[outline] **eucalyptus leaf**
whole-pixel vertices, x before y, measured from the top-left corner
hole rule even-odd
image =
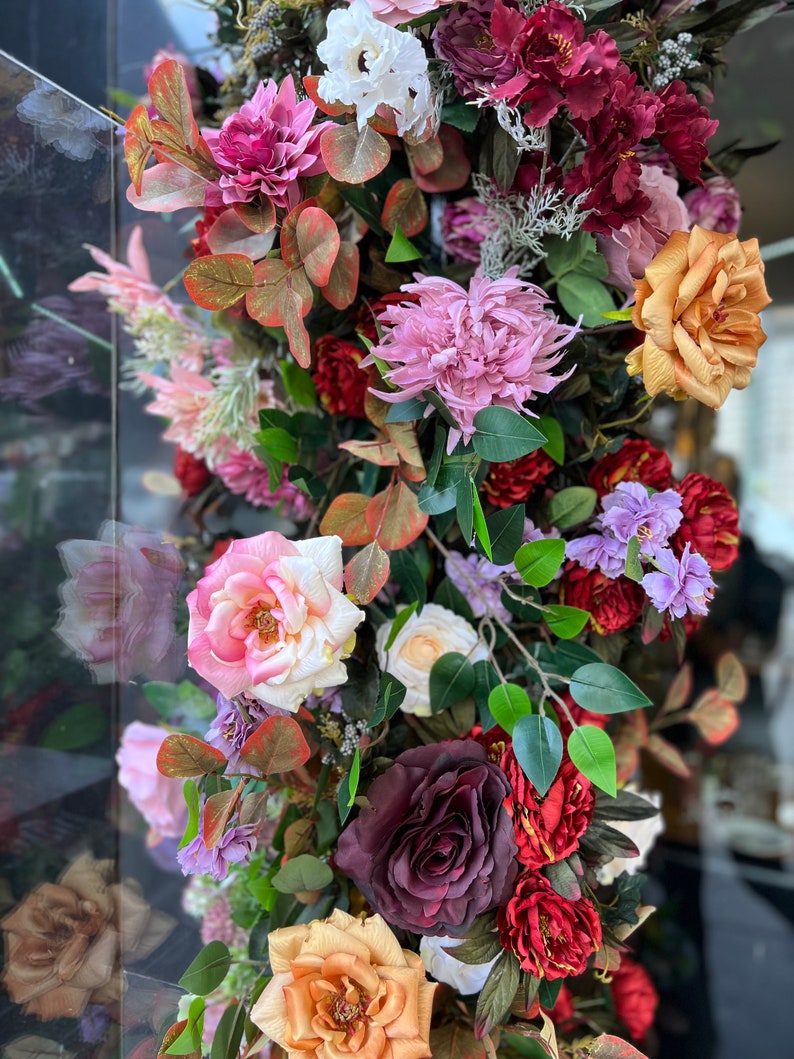
[[[333,880],[333,873],[329,865],[315,857],[308,854],[301,854],[286,861],[273,878],[273,885],[281,894],[292,894],[307,891],[321,890]]]
[[[187,991],[198,996],[205,996],[214,991],[224,980],[229,970],[231,963],[231,958],[228,947],[222,941],[213,941],[206,945],[192,962],[179,980],[179,984]]]

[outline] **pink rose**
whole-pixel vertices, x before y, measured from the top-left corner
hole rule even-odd
[[[690,226],[695,225],[723,234],[734,233],[738,231],[741,218],[741,202],[738,190],[731,180],[722,176],[716,176],[705,181],[702,187],[693,189],[684,196],[684,202],[689,213]]]
[[[222,557],[210,565],[187,600],[190,614],[188,658],[195,669],[229,699],[245,691],[272,705],[294,712],[312,691],[342,684],[348,678],[342,659],[355,630],[364,615],[342,592],[343,579],[341,540],[335,536],[292,542],[273,530],[252,538],[234,540]]]
[[[366,0],[376,19],[393,27],[409,22],[429,12],[454,2],[454,0]]]
[[[187,808],[184,800],[182,781],[166,777],[157,770],[156,759],[158,751],[167,734],[163,728],[135,721],[124,729],[116,759],[119,769],[118,778],[121,785],[127,792],[130,800],[143,817],[150,829],[150,844],[154,844],[162,838],[181,837],[187,820]]]
[[[678,193],[678,183],[658,166],[643,164],[638,187],[650,200],[650,206],[641,216],[626,223],[622,228],[614,230],[608,235],[596,235],[597,244],[609,267],[608,281],[628,294],[634,293],[634,280],[642,277],[648,264],[665,243],[674,230],[689,231],[689,213]]]
[[[55,631],[92,671],[98,683],[126,682],[135,675],[148,674],[165,657],[174,637],[174,605],[183,567],[182,559],[174,545],[162,542],[158,533],[107,520],[103,525],[97,540],[67,540],[58,546],[61,560],[70,577],[61,586],[62,610]]]

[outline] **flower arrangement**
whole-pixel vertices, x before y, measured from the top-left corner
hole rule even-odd
[[[134,341],[125,369],[130,386],[155,392],[147,410],[165,418],[195,535],[186,541],[189,663],[203,692],[155,693],[169,728],[127,731],[120,756],[122,781],[157,837],[180,833],[179,861],[206,945],[183,979],[192,996],[160,1052],[334,1057],[633,1056],[652,1024],[656,992],[626,940],[647,915],[634,863],[660,827],[658,797],[636,790],[642,750],[682,776],[687,764],[661,730],[684,721],[714,744],[734,731],[744,680],[733,656],[718,661],[715,685],[693,702],[682,652],[738,551],[737,507],[723,485],[699,473],[676,480],[670,458],[645,436],[655,400],[694,398],[715,409],[748,381],[764,337],[758,314],[768,304],[757,240],[737,238],[736,151],[708,154],[716,125],[707,108],[725,34],[713,4],[567,4],[487,0],[354,0],[348,5],[259,3],[234,18],[228,5],[214,4],[231,64],[209,112],[196,103],[195,75],[168,58],[151,71],[148,99],[127,120],[128,199],[142,211],[189,211],[196,224],[183,281],[195,308],[178,305],[152,282],[139,228],[131,235],[126,266],[91,250],[101,268],[73,286],[103,292]],[[207,511],[256,507],[262,531],[232,539],[208,530]],[[179,571],[148,548],[130,567],[173,580]],[[734,4],[732,30],[759,13]],[[184,809],[160,783],[184,784]],[[267,508],[294,527],[275,529]]]

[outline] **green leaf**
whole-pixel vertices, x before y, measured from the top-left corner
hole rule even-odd
[[[368,728],[373,728],[394,715],[404,700],[407,689],[398,679],[385,671],[381,676],[376,708],[368,722]]]
[[[607,319],[622,322],[626,322],[631,320],[633,310],[632,306],[627,308],[604,313],[603,316]]]
[[[391,628],[388,637],[384,646],[384,650],[388,652],[402,628],[417,610],[419,602],[415,600],[400,611],[393,620]]]
[[[589,255],[596,253],[595,241],[593,236],[588,233],[580,231],[567,239],[561,236],[549,236],[544,241],[544,249],[546,256],[545,263],[552,276],[558,277],[576,269]]]
[[[520,717],[516,722],[513,732],[513,749],[520,766],[541,797],[547,793],[558,771],[563,756],[563,741],[558,728],[550,718],[535,714]]]
[[[289,468],[287,474],[288,480],[303,492],[316,500],[323,499],[327,494],[327,488],[320,478],[319,478],[306,468],[300,465],[294,465]]]
[[[518,458],[536,450],[545,444],[548,439],[525,417],[511,409],[498,406],[492,406],[480,410],[474,417],[475,432],[472,441],[475,452],[483,459],[489,462],[505,462]]]
[[[478,660],[473,666],[475,677],[475,685],[472,693],[478,710],[480,722],[484,731],[488,731],[495,726],[497,722],[491,713],[488,704],[489,695],[501,682],[499,675],[492,664],[486,660]]]
[[[456,492],[456,514],[462,538],[467,548],[471,545],[473,534],[473,500],[472,491],[476,488],[471,478],[467,476],[460,480]]]
[[[641,547],[639,537],[635,536],[628,540],[625,568],[625,575],[633,581],[640,582],[644,576],[644,570],[639,559]]]
[[[475,1019],[475,1033],[478,1038],[482,1037],[503,1021],[512,1004],[519,986],[520,976],[520,967],[518,959],[512,952],[504,951],[492,968],[478,998]]]
[[[464,595],[460,591],[448,578],[444,578],[434,593],[433,602],[452,611],[470,622],[474,622],[474,616],[470,606]]]
[[[482,507],[477,487],[473,479],[470,479],[473,505],[473,523],[474,533],[477,541],[482,548],[489,561],[493,562],[493,552],[489,532],[489,528],[486,521]]]
[[[417,249],[404,234],[401,229],[397,226],[391,240],[384,259],[386,264],[394,264],[416,260],[422,258],[422,252]]]
[[[464,132],[473,133],[480,119],[480,110],[477,106],[460,102],[447,104],[442,108],[441,122],[454,126]],[[137,105],[137,99],[133,105]]]
[[[272,910],[279,893],[273,885],[271,879],[266,876],[262,876],[249,881],[246,886],[249,892],[260,905],[268,912]]]
[[[548,510],[548,516],[550,523],[561,530],[568,529],[581,523],[590,517],[595,508],[597,500],[597,493],[595,489],[584,486],[573,486],[564,489],[554,494],[549,503]]]
[[[519,575],[526,584],[539,588],[548,585],[558,572],[565,556],[565,542],[561,539],[547,538],[523,544],[515,554],[514,561]]]
[[[594,726],[586,725],[574,729],[568,738],[567,751],[577,769],[597,787],[614,797],[617,789],[616,776],[616,763],[614,747],[610,738],[606,732]]]
[[[293,417],[287,412],[282,409],[272,408],[259,410],[259,422],[261,430],[272,428],[279,428],[292,434],[293,422]]]
[[[460,944],[443,948],[443,951],[451,955],[456,959],[468,965],[480,965],[488,963],[501,954],[504,950],[498,932],[491,932],[464,939]]]
[[[42,748],[54,750],[69,751],[88,747],[100,740],[108,732],[108,717],[98,703],[87,702],[73,705],[64,710],[56,719],[47,726],[40,738],[38,744]]]
[[[426,481],[421,487],[418,494],[418,503],[420,510],[429,515],[436,515],[452,509],[456,504],[458,486],[466,476],[465,469],[462,464],[450,463],[442,463],[432,487]]]
[[[532,652],[545,671],[569,678],[581,666],[592,662],[601,663],[601,658],[589,648],[579,643],[571,642],[556,643],[552,649],[546,644],[535,644]]]
[[[502,603],[509,612],[519,617],[524,621],[539,622],[543,621],[543,613],[540,607],[540,594],[534,587],[523,584],[510,585],[510,591],[503,590],[500,598]]]
[[[360,752],[358,747],[356,747],[350,769],[347,778],[347,782],[349,794],[347,804],[348,808],[352,808],[357,791],[360,777]]]
[[[183,794],[188,810],[188,819],[183,836],[177,849],[182,849],[187,845],[197,836],[200,817],[200,800],[197,785],[193,780],[187,779],[183,785]]]
[[[223,1013],[214,1033],[210,1053],[210,1059],[234,1059],[238,1056],[243,1034],[247,1012],[243,1002],[230,1004]]]
[[[578,668],[572,675],[569,689],[571,695],[576,703],[591,712],[602,714],[615,714],[643,708],[651,705],[651,700],[621,671],[615,667],[604,663],[591,663]]]
[[[559,465],[563,464],[565,457],[565,439],[561,425],[555,418],[548,416],[541,416],[538,424],[541,431],[547,436],[548,440],[546,444],[542,446],[544,452]]]
[[[298,444],[295,438],[284,429],[279,427],[270,427],[257,433],[255,438],[267,453],[274,459],[287,463],[296,463],[298,459]]]
[[[417,613],[421,612],[427,597],[427,587],[425,579],[410,551],[405,549],[390,553],[390,576],[400,587],[405,598],[410,602],[417,601]]]
[[[545,976],[540,982],[538,993],[538,998],[541,1006],[549,1010],[553,1008],[558,998],[563,982],[561,978],[550,982]]]
[[[474,689],[475,677],[472,663],[463,655],[457,652],[447,652],[436,660],[430,671],[429,682],[430,705],[433,714],[439,713],[470,695]]]
[[[317,406],[317,393],[310,372],[302,368],[293,360],[284,360],[279,365],[285,389],[287,393],[297,405],[309,407]]]
[[[503,683],[493,689],[488,696],[488,708],[498,724],[511,735],[517,722],[520,718],[531,714],[533,707],[526,691],[513,684]]]
[[[558,637],[562,639],[569,639],[579,634],[585,626],[590,616],[588,611],[573,606],[550,604],[544,614],[544,619],[550,630]]]
[[[308,854],[301,854],[286,861],[273,878],[273,886],[282,894],[292,894],[307,891],[321,890],[333,880],[333,873],[329,865],[315,857]]]
[[[204,1021],[205,1002],[202,996],[196,996],[190,1003],[187,1018],[184,1022],[184,1029],[162,1050],[163,1054],[182,1056],[200,1055]],[[177,1029],[182,1024],[180,1020],[171,1030]],[[163,1042],[164,1045],[170,1034],[167,1034]]]
[[[427,402],[419,398],[414,397],[406,400],[390,404],[385,419],[385,423],[394,423],[418,420],[422,419],[427,408]]]
[[[217,988],[224,980],[230,968],[231,960],[229,950],[225,944],[219,941],[213,941],[206,945],[192,962],[179,980],[179,984],[187,991],[198,996],[206,996]]]
[[[575,320],[581,316],[583,324],[587,327],[597,327],[605,324],[604,313],[613,311],[615,306],[614,300],[608,288],[599,280],[582,272],[576,271],[567,274],[560,278],[557,285],[557,294],[564,309]]]
[[[516,550],[520,545],[523,538],[524,527],[526,512],[523,504],[517,504],[501,510],[488,517],[486,521],[491,543],[492,554],[491,561],[498,565],[507,565],[511,563]]]

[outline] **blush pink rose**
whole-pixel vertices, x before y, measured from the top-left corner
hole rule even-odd
[[[645,268],[675,230],[688,231],[690,227],[688,210],[679,195],[677,181],[657,166],[643,164],[638,187],[650,200],[650,206],[642,215],[609,234],[596,236],[598,248],[610,267],[607,281],[628,294],[634,293],[635,280],[644,276]]]
[[[454,0],[366,0],[376,19],[393,27],[409,22],[435,9],[446,6],[454,2]]]
[[[119,769],[118,777],[120,785],[125,789],[131,802],[143,817],[150,829],[149,842],[153,845],[162,838],[182,837],[187,820],[187,809],[183,795],[183,781],[165,777],[157,770],[156,760],[158,751],[168,732],[160,727],[136,721],[124,728],[116,758]]]
[[[270,704],[294,712],[312,691],[344,684],[348,676],[342,660],[363,614],[342,592],[343,580],[341,540],[334,536],[294,542],[271,530],[253,538],[235,540],[221,557],[210,565],[187,600],[190,615],[188,659],[195,669],[229,699],[245,691]]]

